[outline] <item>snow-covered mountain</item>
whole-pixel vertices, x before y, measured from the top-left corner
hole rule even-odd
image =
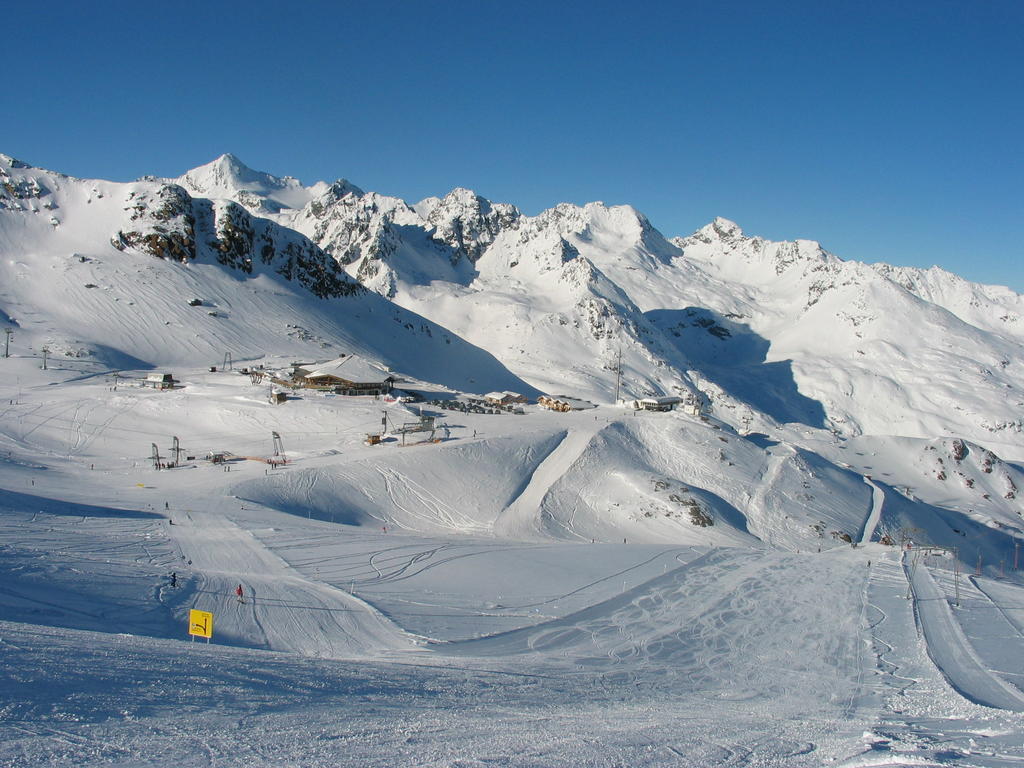
[[[812,241],[774,242],[744,234],[737,224],[719,218],[687,237],[664,238],[641,213],[628,206],[562,204],[532,217],[463,189],[412,204],[340,181],[310,186],[251,170],[230,154],[172,180],[149,177],[127,184],[69,178],[4,157],[0,163],[0,248],[5,278],[0,294],[0,312],[23,333],[70,355],[94,356],[118,367],[216,362],[227,351],[242,359],[276,354],[322,358],[352,350],[410,376],[467,391],[498,389],[566,394],[599,402],[662,394],[694,395],[723,424],[742,433],[963,440],[1009,460],[1024,457],[1021,297],[1007,289],[973,284],[948,273],[843,261]]]
[[[414,204],[361,189],[344,180],[305,187],[298,181],[253,171],[229,154],[173,180],[146,179],[126,185],[80,180],[32,169],[7,157],[2,163],[5,248],[17,253],[39,249],[94,260],[111,245],[192,265],[213,261],[248,277],[273,272],[323,298],[360,292],[357,283],[488,352],[537,389],[608,401],[614,396],[619,357],[622,362],[621,395],[639,396],[701,391],[734,426],[795,422],[848,435],[879,432],[926,438],[948,434],[1007,447],[1021,455],[1024,369],[1017,353],[1024,331],[1021,297],[1005,288],[972,284],[946,272],[842,261],[811,241],[779,243],[745,235],[736,224],[720,218],[687,237],[667,240],[638,212],[627,206],[561,204],[532,218],[461,188]],[[400,326],[423,324],[422,319],[400,317]]]
[[[253,213],[233,199],[196,197],[176,183],[152,178],[129,183],[73,179],[0,156],[0,273],[0,315],[37,349],[47,344],[55,354],[98,358],[110,366],[131,368],[216,362],[229,353],[236,359],[255,359],[270,355],[329,358],[340,352],[360,353],[410,376],[465,389],[532,389],[485,351],[471,346],[455,333],[368,291],[343,271],[338,262],[302,234]],[[185,176],[193,190],[231,191],[235,198],[261,194],[258,210],[272,193],[293,201],[307,194],[294,180],[279,180],[247,170],[232,158],[226,157]]]
[[[881,433],[918,437],[957,436],[1005,447],[1013,455],[1024,455],[1020,415],[1024,370],[1018,351],[1024,333],[1022,296],[1003,288],[972,284],[949,273],[840,260],[812,241],[773,242],[745,235],[736,224],[720,218],[687,237],[666,240],[641,213],[627,206],[561,204],[532,218],[461,188],[415,204],[360,189],[344,180],[305,187],[298,181],[253,171],[229,154],[173,180],[144,179],[131,185],[71,179],[4,158],[1,236],[5,252],[22,255],[42,251],[61,261],[61,271],[111,257],[110,248],[155,256],[189,266],[175,275],[193,274],[216,262],[251,294],[264,276],[307,291],[348,309],[365,302],[360,285],[392,302],[373,304],[403,327],[428,327],[427,321],[488,352],[537,389],[608,401],[615,393],[619,357],[623,363],[619,393],[628,397],[700,391],[713,401],[718,415],[737,426],[797,423],[846,435]],[[94,297],[111,293],[79,268],[83,278],[73,293],[92,290],[91,314],[112,317]],[[164,306],[155,318],[167,328],[186,327],[178,307]],[[135,260],[140,276],[151,269],[174,270],[165,262]],[[347,334],[372,338],[350,311]],[[206,336],[212,321],[193,311]],[[247,331],[261,327],[247,311]],[[136,305],[119,298],[121,314]],[[4,311],[17,316],[16,304],[9,301]],[[158,330],[132,321],[138,332]]]
[[[1002,287],[975,285],[947,272],[865,264],[837,258],[812,241],[776,242],[745,235],[736,224],[720,218],[687,237],[665,239],[642,214],[627,206],[561,205],[529,218],[509,204],[492,203],[463,188],[416,204],[360,190],[346,182],[309,187],[300,209],[282,209],[277,189],[293,182],[264,178],[227,156],[211,165],[232,169],[202,184],[257,210],[269,210],[334,256],[361,284],[404,307],[440,323],[488,351],[541,390],[569,389],[580,396],[607,401],[614,396],[619,355],[622,360],[621,392],[630,397],[700,390],[715,401],[720,416],[736,425],[799,423],[844,434],[881,433],[921,437],[960,436],[1005,447],[1014,455],[1023,455],[1020,410],[1024,372],[1018,352],[1024,333],[1022,296]]]
[[[1022,761],[1024,628],[1018,556],[1024,528],[1020,295],[941,272],[843,261],[813,242],[769,243],[720,218],[687,237],[667,239],[630,206],[560,205],[532,217],[463,189],[413,204],[340,182],[310,185],[253,171],[229,155],[175,179],[145,178],[126,184],[72,178],[0,156],[0,323],[14,333],[0,376],[0,764],[30,765],[476,764],[539,765],[1006,765]],[[424,403],[296,389],[274,398],[262,371],[221,370],[221,360],[283,368],[352,353],[389,369],[425,395]],[[526,403],[513,414],[474,404],[489,389],[588,397],[596,407],[560,414]],[[651,413],[613,402],[617,388],[625,399],[650,394],[692,394],[704,408]],[[185,643],[193,609],[214,614],[212,643]],[[152,368],[173,372],[178,385],[158,392],[141,381]]]
[[[323,181],[310,188],[303,187],[300,181],[291,177],[280,178],[248,168],[237,158],[230,154],[224,154],[212,162],[187,172],[173,182],[182,187],[191,195],[212,199],[229,199],[238,202],[254,213],[262,215],[278,213],[285,209],[299,209],[325,190],[327,186]]]

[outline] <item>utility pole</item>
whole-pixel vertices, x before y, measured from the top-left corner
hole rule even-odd
[[[48,347],[44,345],[42,348],[43,362],[42,366],[43,370],[47,370],[47,357],[50,351]]]
[[[616,381],[615,404],[618,405],[620,394],[620,386],[622,369],[621,362],[621,344],[618,349],[616,369]]]
[[[906,599],[911,600],[913,593],[913,581],[918,563],[919,557],[917,550],[911,553],[910,560],[910,569]]]
[[[960,608],[960,602],[959,579],[960,573],[958,556],[956,547],[953,551],[954,557],[954,573],[955,595],[955,606]]]
[[[12,334],[13,334],[13,329],[7,327],[5,330],[6,337],[5,342],[5,352],[4,357],[9,359],[9,346]]]

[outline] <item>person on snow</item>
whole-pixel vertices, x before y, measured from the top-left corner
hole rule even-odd
[[[243,588],[241,584],[239,584],[236,589],[235,592],[239,603],[244,603],[243,592]]]

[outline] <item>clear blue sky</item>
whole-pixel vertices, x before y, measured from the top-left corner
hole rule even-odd
[[[389,2],[106,2],[8,3],[4,10],[5,89],[0,151],[69,175],[126,180],[146,174],[174,176],[230,151],[258,170],[314,181],[345,177],[360,186],[414,201],[461,185],[534,214],[561,201],[630,203],[667,236],[689,233],[719,214],[768,239],[811,238],[843,258],[946,268],[973,280],[1005,284],[1024,292],[1024,3],[1019,0],[828,0],[668,2]]]

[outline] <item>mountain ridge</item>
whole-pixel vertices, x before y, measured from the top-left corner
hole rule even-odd
[[[415,203],[363,190],[344,180],[304,186],[295,179],[256,172],[230,154],[173,179],[144,178],[134,185],[72,179],[5,158],[0,164],[0,202],[7,226],[0,222],[0,247],[12,252],[31,242],[92,257],[109,247],[186,261],[211,259],[245,276],[268,267],[323,297],[366,289],[412,316],[401,324],[426,327],[431,323],[503,362],[527,387],[608,402],[616,395],[696,394],[736,427],[796,423],[849,435],[888,431],[920,438],[948,435],[1024,449],[1017,410],[1024,399],[1024,370],[1019,359],[1021,296],[1005,288],[975,284],[945,272],[842,260],[811,240],[776,242],[745,234],[735,222],[719,217],[686,237],[666,238],[632,206],[560,204],[530,217],[508,203],[493,203],[465,188]],[[126,197],[123,213],[111,213],[111,232],[76,225],[72,239],[61,237],[87,208],[95,224],[116,196]]]

